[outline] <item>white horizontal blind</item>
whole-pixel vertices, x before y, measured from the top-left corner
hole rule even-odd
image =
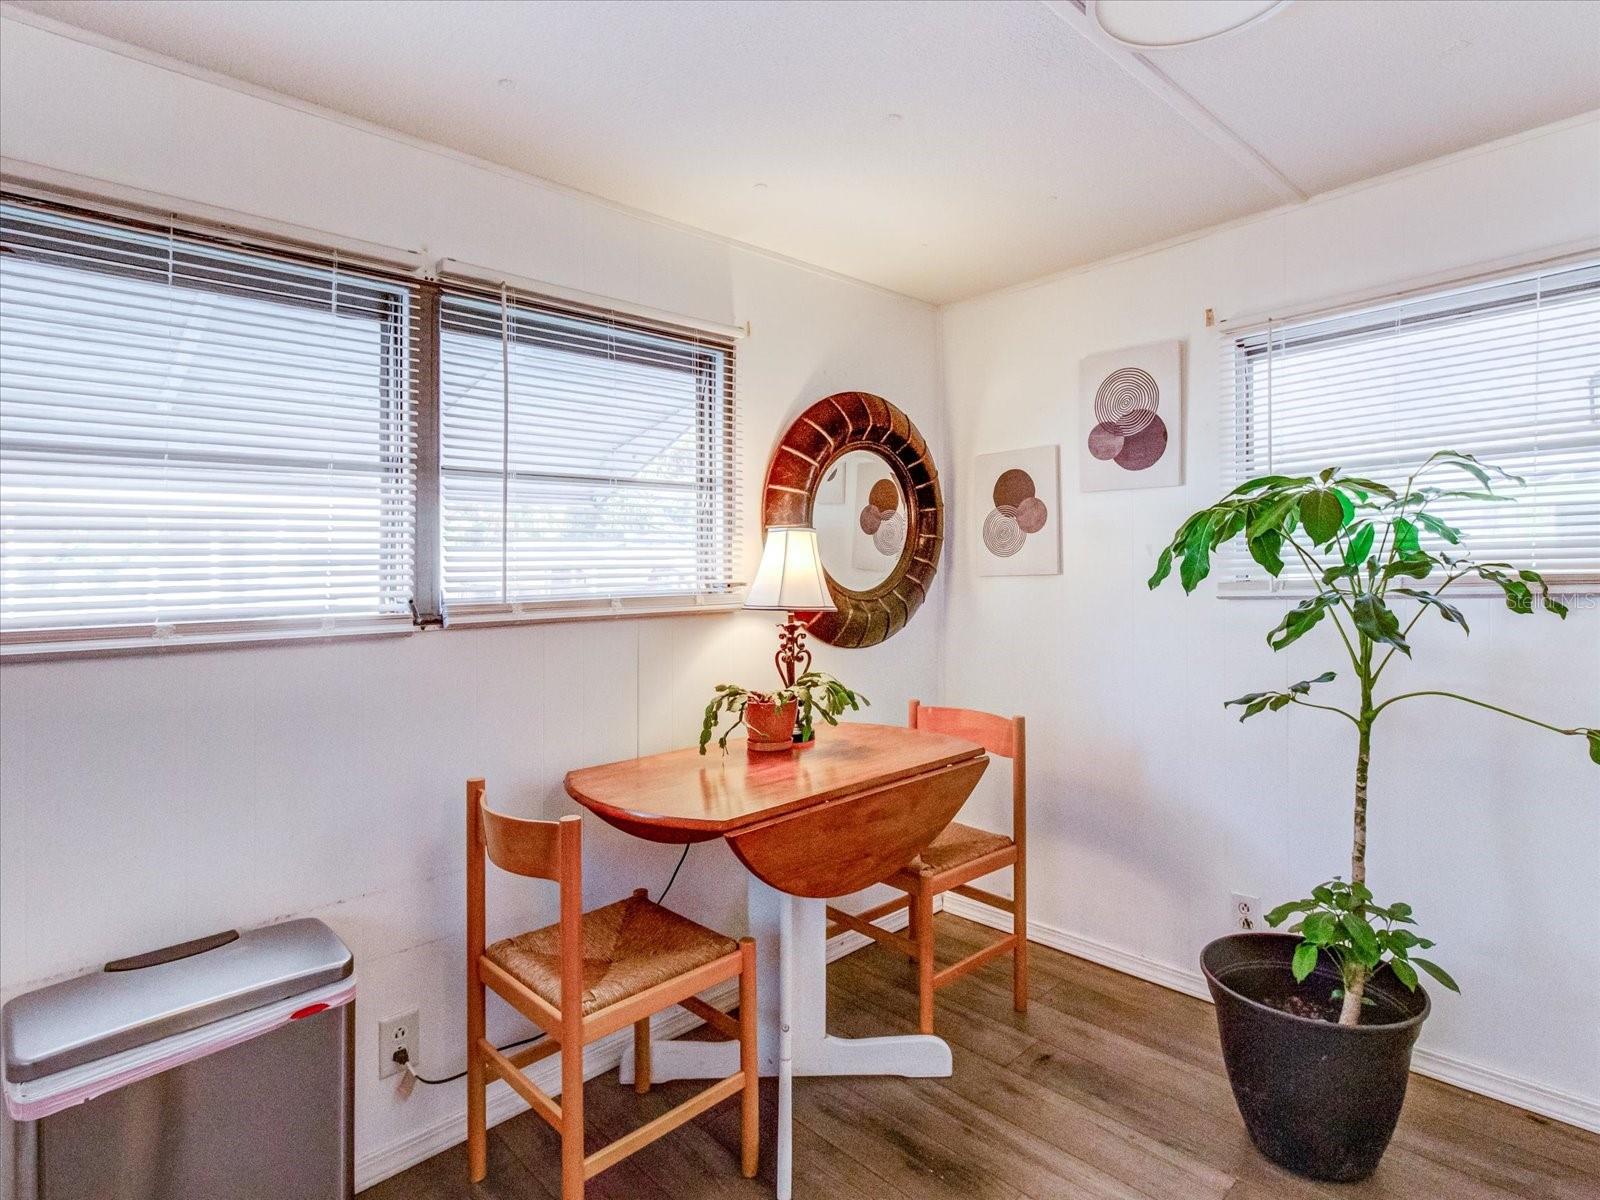
[[[1437,502],[1428,509],[1463,531],[1463,544],[1474,559],[1530,566],[1557,582],[1600,580],[1600,263],[1584,262],[1412,298],[1379,307],[1229,334],[1223,338],[1223,395],[1233,395],[1223,425],[1227,487],[1264,474],[1309,475],[1329,465],[1400,486],[1414,468],[1437,449],[1461,450],[1527,479],[1527,487],[1498,486],[1517,503]],[[1241,542],[1230,546],[1218,580],[1246,591],[1272,584]],[[1305,586],[1304,572],[1292,563],[1276,588]],[[1475,490],[1476,480],[1441,475],[1430,483]]]
[[[304,261],[234,248],[217,240],[8,199],[0,210],[0,627],[9,647],[34,641],[348,628],[353,623],[405,621],[412,586],[414,466],[409,288],[333,261]]]
[[[630,322],[618,315],[577,309],[503,291],[497,294],[448,285],[440,304],[441,516],[444,602],[452,616],[524,610],[527,606],[604,604],[728,595],[736,550],[737,454],[733,347],[707,334]]]

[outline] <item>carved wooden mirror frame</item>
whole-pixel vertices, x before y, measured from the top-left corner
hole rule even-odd
[[[899,561],[880,584],[862,592],[843,587],[829,575],[826,582],[838,611],[805,615],[808,634],[835,646],[856,648],[879,644],[903,627],[926,599],[938,565],[943,539],[943,508],[938,476],[925,441],[907,415],[882,397],[862,392],[842,392],[823,398],[805,410],[787,430],[776,449],[767,476],[762,525],[812,525],[816,493],[829,465],[849,451],[864,450],[878,454],[891,468],[907,505],[907,536]]]

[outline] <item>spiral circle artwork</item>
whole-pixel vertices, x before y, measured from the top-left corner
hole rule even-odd
[[[886,556],[898,556],[904,544],[906,529],[905,514],[897,509],[881,520],[872,540],[877,550]]]
[[[1153,376],[1140,368],[1127,367],[1114,370],[1104,379],[1097,390],[1094,405],[1097,422],[1124,437],[1133,436],[1148,427],[1156,418],[1156,411],[1159,406],[1159,389]]]
[[[1043,529],[1048,519],[1048,508],[1037,496],[1035,482],[1025,470],[1013,468],[1001,473],[994,485],[992,495],[995,506],[986,517],[982,529],[982,538],[985,548],[996,557],[1007,558],[1016,554],[1025,545],[1028,536]]]
[[[1136,471],[1148,469],[1162,458],[1168,444],[1168,429],[1158,413],[1161,392],[1153,376],[1142,368],[1124,367],[1112,371],[1102,381],[1096,391],[1094,401],[1095,425],[1086,438],[1088,449],[1096,459],[1112,461],[1125,470]]]
[[[1015,518],[1015,509],[1010,505],[993,508],[985,519],[982,534],[985,547],[996,557],[1006,558],[1016,554],[1026,542],[1027,535],[1022,531]]]

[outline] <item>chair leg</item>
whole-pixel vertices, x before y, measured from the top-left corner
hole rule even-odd
[[[934,1033],[934,986],[933,981],[935,962],[933,916],[932,910],[933,892],[925,883],[919,886],[913,900],[913,909],[915,913],[919,1004],[919,1029],[922,1034]]]
[[[756,947],[753,938],[743,938],[740,943],[741,956],[739,1033],[740,1037],[740,1058],[744,1081],[741,1099],[741,1170],[744,1177],[753,1179],[757,1173],[759,1154],[759,1059],[757,1039],[759,1016],[756,989]]]
[[[584,1165],[583,1078],[583,1047],[580,1035],[564,1038],[561,1052],[562,1064],[562,1086],[560,1106],[562,1120],[561,1137],[562,1185],[561,1200],[583,1200],[585,1187]]]
[[[651,1086],[651,1040],[650,1019],[646,1017],[634,1022],[633,1050],[635,1078],[634,1089],[638,1095],[648,1094]]]
[[[1025,892],[1022,887],[1015,887],[1013,925],[1015,940],[1013,963],[1013,978],[1014,1010],[1018,1013],[1026,1013],[1028,1004],[1028,948]]]
[[[475,1184],[486,1177],[486,1069],[478,1043],[485,1031],[485,992],[481,983],[474,977],[469,984],[467,1031],[467,1107],[469,1180]]]

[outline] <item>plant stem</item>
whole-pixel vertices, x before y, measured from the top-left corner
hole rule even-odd
[[[1366,878],[1367,808],[1372,725],[1376,714],[1372,701],[1372,643],[1363,635],[1358,670],[1361,687],[1360,717],[1358,721],[1358,754],[1356,767],[1351,866],[1351,883],[1364,885]],[[1339,1020],[1342,1025],[1358,1024],[1368,969],[1358,961],[1346,961],[1343,971],[1344,994]]]
[[[1430,696],[1456,699],[1461,702],[1489,710],[1550,731],[1566,735],[1578,735],[1586,732],[1581,728],[1566,728],[1558,727],[1492,704],[1448,691],[1426,690],[1399,694],[1388,699],[1375,710],[1373,715],[1392,704],[1404,699]]]

